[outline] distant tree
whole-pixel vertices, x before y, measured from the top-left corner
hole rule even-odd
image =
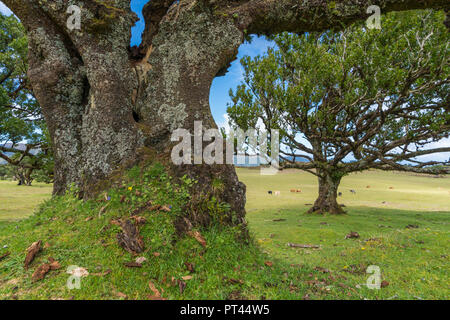
[[[241,60],[245,73],[243,84],[230,93],[232,101],[227,110],[232,124],[242,128],[255,127],[259,120],[266,128],[279,129],[282,146],[281,154],[283,166],[302,169],[317,176],[319,183],[319,195],[310,212],[339,214],[345,212],[337,202],[337,192],[341,179],[349,173],[374,168],[385,170],[399,170],[424,173],[444,173],[449,161],[420,161],[420,156],[450,151],[450,146],[433,148],[428,145],[449,136],[450,126],[449,50],[450,36],[443,23],[445,16],[442,12],[417,11],[389,14],[382,19],[382,30],[369,30],[359,23],[339,32],[328,31],[307,33],[299,35],[285,33],[274,38],[276,47],[269,50],[267,54],[253,59],[246,57]],[[292,161],[302,158],[308,162]]]
[[[39,170],[39,178],[49,182],[52,175],[53,160],[48,131],[44,120],[42,116],[40,107],[33,93],[27,74],[28,65],[27,61],[28,45],[23,26],[14,16],[7,16],[0,14],[0,139],[0,158],[4,160],[10,165],[14,167],[14,174],[20,185],[31,185],[33,172]]]

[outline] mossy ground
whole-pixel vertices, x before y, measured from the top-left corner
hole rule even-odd
[[[370,172],[345,178],[341,190],[345,192],[342,200],[347,206],[348,214],[344,216],[321,216],[304,214],[308,208],[304,204],[314,199],[314,180],[305,174],[292,172],[270,177],[263,177],[255,170],[239,169],[238,174],[248,187],[248,218],[253,238],[247,244],[235,240],[239,235],[239,229],[216,225],[207,230],[198,229],[207,242],[206,248],[189,235],[176,236],[174,222],[189,197],[188,188],[192,182],[186,179],[178,185],[171,181],[161,166],[156,165],[143,173],[138,169],[131,170],[121,186],[111,190],[96,200],[82,201],[70,194],[46,201],[33,216],[21,221],[0,221],[0,256],[8,250],[11,254],[0,262],[0,299],[125,299],[148,299],[153,293],[149,287],[150,280],[166,299],[325,299],[449,299],[449,247],[448,202],[441,196],[448,191],[447,178],[442,179]],[[145,244],[145,252],[135,256],[118,247],[116,236],[120,228],[110,222],[114,219],[128,217],[131,213],[149,200],[157,204],[172,206],[171,212],[145,210],[138,214],[148,221],[141,229]],[[380,290],[370,290],[364,286],[369,275],[364,270],[370,265],[379,265],[383,279],[390,283]],[[73,265],[86,268],[91,274],[81,279],[81,289],[68,290],[66,269]],[[43,280],[33,283],[30,276],[38,266],[47,261],[48,257],[52,257],[62,264],[61,270],[50,271]],[[37,239],[47,244],[27,271],[23,266],[26,248]],[[321,245],[320,249],[297,249],[286,247],[287,242]],[[128,268],[123,265],[141,256],[148,258],[141,268]],[[178,284],[171,286],[172,278],[186,282],[186,289],[181,293]],[[357,231],[362,236],[358,239],[343,239],[349,231]],[[414,206],[416,200],[420,202],[414,210],[394,209],[408,203]],[[281,190],[281,197],[267,196],[267,190]],[[302,193],[290,194],[289,188],[302,188]],[[358,190],[356,195],[347,194],[346,187]],[[185,262],[194,265],[194,272],[189,272]],[[418,225],[418,228],[405,229],[407,224]],[[414,193],[419,184],[424,193]],[[423,195],[428,198],[427,204],[419,198]],[[381,203],[383,199],[387,201],[393,208]],[[188,275],[193,277],[189,280],[181,280]],[[371,192],[365,188],[371,183]]]

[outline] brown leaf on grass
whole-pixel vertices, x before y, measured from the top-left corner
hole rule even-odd
[[[289,247],[300,248],[310,248],[317,249],[321,247],[319,245],[303,244],[289,243],[287,244]]]
[[[46,242],[43,247],[45,248],[43,249],[47,249],[51,247],[51,244],[48,242]]]
[[[42,241],[40,240],[31,244],[27,249],[27,254],[25,259],[24,264],[25,269],[28,269],[28,267],[30,264],[34,259],[37,253],[41,250],[41,247]]]
[[[183,293],[186,287],[186,283],[184,281],[178,280],[178,282],[180,293],[181,294]]]
[[[142,264],[148,260],[144,257],[139,257],[135,259],[136,264],[137,263]]]
[[[382,289],[383,288],[384,288],[388,286],[389,284],[389,282],[385,280],[383,280],[380,285]]]
[[[186,280],[190,280],[194,277],[190,275],[186,275],[188,276],[183,276],[182,279],[188,281]]]
[[[270,261],[265,261],[264,264],[269,267],[272,267],[273,265],[274,264]]]
[[[150,290],[154,293],[153,297],[161,297],[160,291],[158,290],[152,281],[149,281],[149,286]]]
[[[166,212],[170,212],[171,210],[169,206],[165,205],[161,207],[160,210]]]
[[[159,252],[155,252],[152,254],[156,257],[159,257],[160,255],[160,253]]]
[[[106,271],[99,273],[93,273],[90,275],[97,276],[104,276],[109,274],[113,271],[111,269],[107,269]]]
[[[85,222],[87,222],[93,220],[93,217],[87,217],[85,220]]]
[[[194,268],[193,264],[186,262],[184,263],[188,271],[192,273],[194,272]]]
[[[121,292],[114,292],[116,296],[121,297],[119,298],[127,299],[128,297],[127,295]]]
[[[126,197],[126,195],[122,195],[120,199],[120,203],[123,203],[125,201]]]
[[[142,266],[142,264],[141,263],[133,262],[126,262],[128,263],[124,263],[125,268],[126,267],[133,268],[141,268]]]
[[[39,280],[42,280],[45,276],[50,270],[51,269],[50,264],[46,263],[44,263],[36,269],[34,273],[32,275],[32,281],[35,282]]]
[[[204,247],[206,247],[207,243],[206,241],[198,231],[191,231],[187,233],[193,237]]]
[[[10,252],[6,252],[6,253],[0,256],[0,261],[4,259],[10,255]]]
[[[161,209],[161,205],[154,205],[150,207],[149,206],[149,211],[157,211]]]
[[[51,271],[52,270],[57,270],[61,268],[61,266],[58,261],[57,261],[51,257],[48,258],[48,259]]]
[[[109,222],[112,224],[118,226],[120,226],[122,222],[121,221],[120,219],[113,219]]]
[[[356,232],[351,232],[345,236],[345,239],[358,238],[361,236]]]
[[[134,220],[137,225],[142,225],[146,223],[147,222],[146,218],[145,218],[141,216],[132,216],[131,218]]]

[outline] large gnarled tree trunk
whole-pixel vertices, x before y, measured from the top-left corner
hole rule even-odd
[[[83,196],[88,197],[99,191],[113,172],[137,163],[142,156],[149,152],[169,161],[171,133],[178,128],[193,129],[194,121],[202,121],[205,129],[216,127],[209,108],[209,93],[212,80],[234,59],[246,33],[265,34],[284,31],[304,32],[345,25],[368,16],[365,2],[351,0],[334,2],[332,7],[325,1],[273,0],[182,0],[178,2],[167,0],[151,0],[144,9],[146,28],[140,50],[129,50],[131,31],[137,16],[130,11],[130,0],[80,0],[76,1],[2,0],[21,20],[26,27],[29,39],[29,76],[36,96],[41,106],[48,125],[53,143],[55,159],[55,176],[54,193],[60,194],[73,184],[79,188]],[[233,166],[219,165],[185,165],[171,167],[174,175],[188,174],[199,181],[202,191],[208,190],[214,178],[223,180],[224,190],[220,200],[229,203],[242,222],[245,212],[245,187],[238,180]],[[448,1],[378,0],[371,3],[380,5],[382,12],[429,7],[443,8]],[[67,27],[67,6],[74,3],[82,9],[81,30],[70,31]],[[336,191],[323,189],[324,201],[331,202],[329,195]]]
[[[319,193],[317,198],[314,204],[308,212],[311,213],[317,213],[322,214],[326,213],[335,214],[341,214],[345,213],[341,205],[338,204],[337,200],[338,192],[338,188],[340,183],[341,177],[335,174],[337,172],[330,172],[323,170],[317,170],[319,186]]]

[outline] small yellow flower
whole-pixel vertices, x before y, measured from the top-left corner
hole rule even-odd
[[[132,191],[133,187],[132,188],[131,186],[127,188],[129,189],[127,190]]]
[[[367,248],[363,247],[362,246],[361,250],[365,250]]]

